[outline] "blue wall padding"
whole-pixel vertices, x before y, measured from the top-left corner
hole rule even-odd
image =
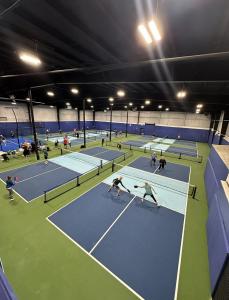
[[[221,141],[221,145],[229,145],[229,141],[228,141],[224,138],[222,138]]]
[[[155,125],[156,126],[145,124],[147,125],[133,124],[128,124],[127,129],[128,133],[136,134],[140,134],[141,130],[147,135],[155,135],[161,137],[167,136],[170,138],[177,138],[178,134],[184,140],[191,140],[201,142],[208,142],[209,130],[207,129],[183,128],[175,127],[171,127]],[[36,122],[37,130],[38,133],[45,133],[45,129],[50,129],[50,132],[58,132],[59,128],[58,122]],[[60,127],[62,131],[73,131],[74,128],[78,129],[83,129],[83,121],[60,121]],[[86,121],[86,128],[91,129],[95,128],[99,130],[109,130],[110,126],[109,122],[91,121]],[[0,133],[7,137],[10,136],[10,130],[16,131],[16,122],[10,122],[6,123],[0,122]],[[19,135],[23,136],[27,136],[32,134],[32,130],[31,126],[29,122],[19,122]],[[125,131],[126,129],[126,124],[114,122],[112,125],[112,130]],[[80,128],[79,128],[78,124],[80,123]]]
[[[219,134],[215,134],[213,140],[212,144],[214,144],[219,145],[220,143],[220,139],[221,139]]]
[[[7,279],[2,271],[1,267],[0,269],[0,299],[3,300],[17,300],[16,296],[15,296],[13,291]]]
[[[219,280],[225,264],[228,259],[229,255],[229,209],[228,200],[223,189],[221,184],[221,180],[225,181],[227,177],[228,173],[228,169],[218,154],[215,148],[212,146],[208,160],[205,171],[205,185],[206,189],[209,211],[207,226],[208,254],[209,260],[210,275],[211,283],[211,290],[213,294]]]
[[[211,290],[213,294],[222,271],[227,260],[228,259],[229,249],[228,239],[229,235],[229,227],[225,231],[225,222],[228,218],[229,214],[229,208],[227,202],[227,208],[225,214],[227,214],[226,219],[222,215],[222,208],[226,206],[224,202],[228,200],[222,194],[222,190],[221,192],[216,193],[209,211],[209,214],[207,224],[208,251],[210,274]]]
[[[180,138],[186,140],[190,140],[202,142],[207,142],[208,140],[209,133],[209,129],[184,128],[174,127],[161,126],[157,125],[156,126],[145,124],[147,125],[140,125],[132,124],[131,127],[129,123],[128,128],[128,133],[135,133],[140,134],[141,130],[141,128],[144,128],[144,134],[149,135],[157,135],[155,136],[163,137],[167,136],[170,138],[177,138],[180,134]],[[96,121],[96,128],[99,129],[105,130],[109,130],[109,122]],[[124,123],[113,123],[112,126],[112,130],[118,130],[125,131],[126,129],[126,124]]]
[[[214,135],[214,131],[211,130],[209,134],[208,140],[208,144],[211,145],[213,141]]]

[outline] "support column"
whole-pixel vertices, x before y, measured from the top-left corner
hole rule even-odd
[[[58,106],[57,108],[57,116],[58,128],[59,132],[61,130],[60,123],[60,111]]]
[[[37,159],[38,160],[40,160],[40,157],[38,149],[38,141],[37,136],[35,123],[34,118],[33,106],[32,101],[32,95],[31,88],[30,90],[29,88],[28,95],[30,99],[30,103],[29,101],[30,107],[29,105],[30,109],[31,117],[33,133],[35,146],[35,151]]]

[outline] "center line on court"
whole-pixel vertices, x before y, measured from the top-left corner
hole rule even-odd
[[[31,177],[25,179],[18,182],[17,184],[31,179],[39,176],[53,171],[57,170],[61,168],[64,168],[62,167],[57,167],[57,168],[41,173],[40,173]]]
[[[119,219],[122,215],[127,209],[137,196],[134,196],[132,199],[124,209],[118,216],[114,221],[105,232],[101,237],[96,243],[93,247],[89,252],[91,254],[103,239],[111,229],[114,225]]]

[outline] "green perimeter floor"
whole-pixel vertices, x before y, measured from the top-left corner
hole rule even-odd
[[[28,204],[15,195],[15,201],[9,203],[8,196],[3,183],[0,183],[0,256],[3,261],[5,272],[19,300],[65,300],[76,299],[89,300],[138,299],[133,294],[62,234],[46,220],[47,216],[88,190],[111,174],[111,169],[103,173],[86,182],[80,186],[60,196],[47,204],[43,204],[43,199],[38,199]],[[178,293],[178,300],[210,300],[210,288],[206,233],[206,223],[208,211],[204,183],[204,171],[209,150],[209,145],[198,142],[198,153],[204,156],[204,160],[201,164],[194,162],[169,158],[167,160],[173,162],[191,166],[191,183],[197,185],[197,192],[196,199],[189,198],[186,220],[183,250]],[[13,159],[9,162],[0,164],[0,172],[17,167],[36,162],[35,156],[28,159],[21,158]],[[124,163],[128,164],[139,156],[150,155],[135,151],[133,156]],[[60,149],[52,149],[48,157],[60,155]],[[88,143],[88,147],[98,146],[101,142]],[[138,139],[133,135],[128,135],[128,139]],[[113,141],[127,140],[118,138]],[[48,143],[52,148],[54,144]],[[80,148],[75,147],[71,150]]]

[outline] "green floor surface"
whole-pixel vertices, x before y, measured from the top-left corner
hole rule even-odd
[[[74,189],[46,204],[43,204],[43,197],[27,204],[16,195],[14,202],[9,203],[4,184],[0,182],[0,256],[3,261],[6,274],[16,294],[20,300],[59,300],[66,299],[97,300],[138,299],[132,293],[60,232],[46,220],[48,215],[85,192],[111,174],[111,169],[107,171]],[[196,200],[189,198],[185,230],[178,294],[177,300],[210,300],[210,290],[205,223],[207,218],[207,205],[203,177],[206,160],[209,153],[209,148],[207,144],[198,143],[199,154],[204,155],[204,162],[200,164],[176,159],[168,159],[168,161],[192,166],[191,183],[198,185]],[[13,168],[36,162],[35,158],[24,159],[20,158],[0,165],[0,172]],[[127,164],[138,157],[145,154],[135,151],[133,156],[125,162]],[[60,149],[50,151],[50,157],[59,155]],[[90,147],[100,145],[99,142],[89,144]],[[128,139],[136,137],[129,135]]]

